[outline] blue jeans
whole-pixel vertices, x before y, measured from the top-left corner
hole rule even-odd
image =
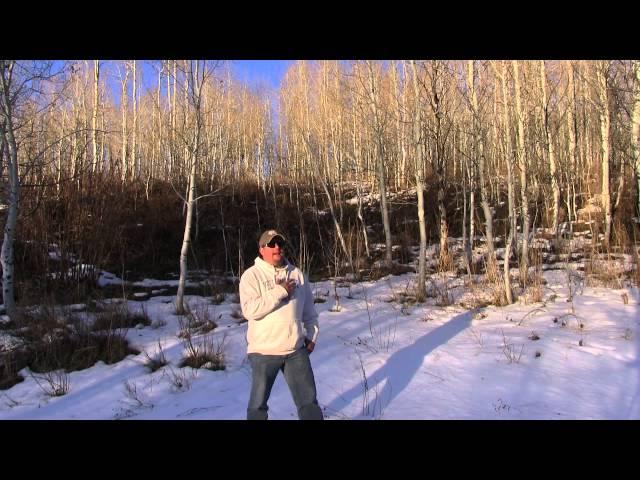
[[[268,407],[267,403],[278,372],[282,370],[298,411],[299,420],[323,420],[323,414],[317,402],[315,381],[309,358],[309,354],[305,346],[288,355],[265,355],[254,353],[248,355],[252,370],[252,385],[247,412],[247,420],[266,420],[268,416]]]

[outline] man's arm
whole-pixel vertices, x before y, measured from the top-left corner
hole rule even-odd
[[[280,303],[289,294],[286,288],[278,284],[272,289],[261,294],[257,283],[257,279],[251,275],[243,275],[240,282],[239,289],[241,307],[244,317],[248,320],[260,320],[273,311]]]

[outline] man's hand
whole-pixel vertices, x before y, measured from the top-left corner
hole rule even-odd
[[[315,347],[315,343],[313,341],[306,338],[305,337],[304,343],[305,341],[305,346],[308,352],[308,353],[312,353]]]
[[[290,280],[278,282],[278,284],[284,287],[287,291],[289,297],[291,297],[297,286],[297,282],[292,279]]]

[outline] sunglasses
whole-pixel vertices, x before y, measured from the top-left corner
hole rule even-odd
[[[276,245],[278,245],[281,249],[285,247],[285,244],[283,240],[279,239],[274,239],[265,245],[264,246],[264,247],[275,248]]]

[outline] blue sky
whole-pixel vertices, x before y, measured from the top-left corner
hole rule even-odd
[[[239,81],[246,82],[253,86],[258,86],[262,85],[277,89],[287,69],[294,61],[292,60],[236,60],[231,62],[233,71]]]
[[[238,81],[246,83],[253,88],[265,87],[272,92],[277,90],[282,80],[287,69],[296,60],[225,60],[224,67],[230,67],[233,75]],[[151,90],[156,88],[157,74],[148,62],[140,60],[138,65],[142,91],[146,88]],[[108,75],[113,95],[117,104],[119,104],[120,88],[115,62],[109,61],[109,72],[103,72],[103,75]]]
[[[233,76],[240,82],[248,84],[249,88],[263,90],[263,93],[272,94],[276,93],[287,70],[296,60],[224,60],[223,68],[230,68]],[[101,62],[101,80],[107,82],[116,105],[119,106],[121,90],[118,71],[121,62],[109,60]],[[138,74],[140,93],[142,94],[149,89],[154,90],[157,85],[157,65],[152,66],[151,62],[143,60],[138,60]],[[273,94],[271,98],[274,109],[273,113],[277,116],[277,96]],[[64,61],[54,61],[54,69],[61,69]],[[91,68],[94,60],[88,60]],[[129,84],[129,95],[131,95],[131,84]]]

